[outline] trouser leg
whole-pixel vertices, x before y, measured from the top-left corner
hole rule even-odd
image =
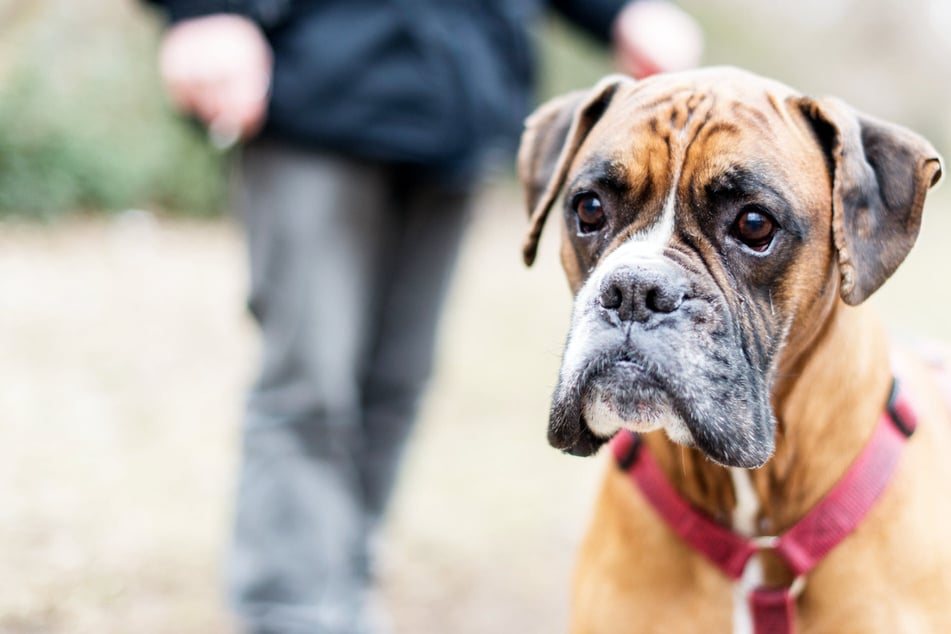
[[[431,371],[439,317],[463,234],[471,200],[470,192],[433,185],[418,184],[403,189],[398,210],[399,228],[387,253],[387,274],[381,288],[381,320],[372,337],[362,396],[364,444],[359,467],[366,508],[373,523],[381,518],[394,485],[403,449],[415,418],[419,401]]]
[[[382,247],[392,230],[386,176],[381,168],[264,145],[250,148],[245,155],[241,188],[251,262],[251,308],[262,329],[261,373],[248,398],[228,582],[239,615],[253,633],[354,633],[367,581],[361,572],[367,530],[360,467],[362,378],[368,349]]]

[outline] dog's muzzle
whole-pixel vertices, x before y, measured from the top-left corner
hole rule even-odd
[[[716,286],[665,257],[622,259],[610,255],[578,293],[558,383],[553,396],[548,436],[551,446],[575,455],[590,455],[622,428],[641,433],[663,428],[674,442],[699,447],[717,462],[738,466],[759,466],[772,453],[772,415],[761,373],[754,372],[742,350],[742,335]]]

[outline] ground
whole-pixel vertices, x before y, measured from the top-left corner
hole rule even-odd
[[[161,220],[132,210],[113,219],[76,220],[52,226],[0,223],[0,634],[205,634],[231,630],[219,593],[219,568],[227,531],[243,390],[251,377],[256,352],[254,330],[242,307],[246,284],[240,229],[233,223]],[[544,442],[547,410],[571,300],[558,270],[555,236],[545,237],[536,270],[524,270],[518,257],[525,218],[511,187],[500,187],[486,195],[475,214],[442,330],[439,362],[384,538],[382,587],[398,633],[563,632],[573,552],[583,530],[604,457],[585,460],[559,455]],[[951,293],[943,276],[949,265],[944,237],[951,234],[951,221],[940,201],[927,215],[919,250],[876,300],[892,325],[928,335],[948,334]]]

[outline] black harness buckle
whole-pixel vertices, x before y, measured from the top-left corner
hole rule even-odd
[[[641,435],[627,430],[623,430],[619,433],[626,433],[632,435],[632,442],[624,455],[618,458],[617,462],[620,468],[625,471],[628,471],[634,464],[637,460],[642,443]]]
[[[906,438],[910,438],[914,433],[916,426],[913,421],[907,421],[900,411],[898,404],[898,398],[900,391],[899,379],[893,377],[892,385],[886,408],[890,418],[895,426]]]

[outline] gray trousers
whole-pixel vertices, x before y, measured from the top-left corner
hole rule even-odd
[[[238,188],[249,244],[251,279],[250,307],[262,334],[261,371],[248,397],[235,516],[234,537],[227,570],[229,592],[240,622],[253,634],[350,634],[370,631],[363,616],[371,580],[370,542],[384,511],[424,385],[430,373],[438,316],[460,241],[470,200],[469,192],[425,183],[409,171],[296,150],[260,141],[244,150]]]

